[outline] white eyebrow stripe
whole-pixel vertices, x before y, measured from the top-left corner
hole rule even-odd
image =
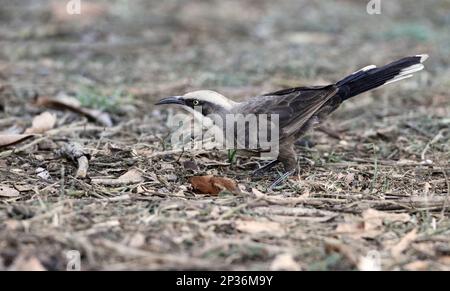
[[[187,100],[192,100],[196,99],[214,104],[224,108],[225,109],[229,110],[234,106],[239,104],[235,102],[216,92],[208,90],[200,90],[202,91],[197,91],[188,93],[183,96]]]

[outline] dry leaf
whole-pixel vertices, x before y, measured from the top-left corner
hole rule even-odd
[[[53,98],[46,96],[38,96],[34,103],[39,106],[50,108],[62,109],[67,110],[86,116],[89,120],[94,121],[104,126],[109,127],[113,126],[113,123],[108,113],[100,111],[100,110],[84,108],[80,105],[79,101],[73,98],[68,97],[62,98]]]
[[[56,121],[56,117],[55,115],[48,112],[43,112],[43,113],[39,115],[34,118],[32,123],[32,127],[27,129],[25,132],[27,134],[33,133],[37,134],[41,134],[55,127]]]
[[[223,190],[227,190],[231,192],[237,194],[241,192],[237,184],[234,180],[228,178],[216,177],[209,175],[207,176],[197,176],[191,177],[190,182],[193,188],[200,193],[204,194],[217,195]]]
[[[240,231],[251,234],[267,233],[275,237],[279,237],[284,236],[286,232],[281,223],[269,221],[254,221],[236,220],[235,223],[235,228]]]
[[[30,138],[34,136],[31,134],[0,134],[0,148],[14,145]]]
[[[295,261],[291,254],[278,254],[272,262],[270,266],[270,270],[273,271],[300,271],[301,269],[300,265],[297,263]]]
[[[144,180],[141,174],[138,170],[134,169],[132,169],[130,170],[117,179],[123,183],[138,183],[143,181]]]
[[[0,185],[0,197],[15,197],[19,196],[19,191],[18,191],[15,189]]]

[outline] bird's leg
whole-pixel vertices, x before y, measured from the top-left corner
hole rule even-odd
[[[274,160],[255,170],[251,173],[251,176],[258,176],[264,172],[269,170],[281,161],[278,160]]]
[[[297,164],[296,155],[293,146],[292,142],[291,144],[287,144],[286,146],[280,147],[280,151],[279,153],[278,160],[283,163],[286,172],[279,178],[270,185],[269,189],[271,190],[275,187],[279,185],[283,182],[290,176],[296,173]]]

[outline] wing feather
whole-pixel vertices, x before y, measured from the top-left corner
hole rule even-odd
[[[252,98],[235,108],[235,113],[254,114],[279,114],[280,135],[280,139],[284,139],[289,137],[299,131],[324,104],[337,94],[338,88],[334,85],[320,87],[301,87],[282,90]]]

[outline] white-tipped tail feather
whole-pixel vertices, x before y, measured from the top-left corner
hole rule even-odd
[[[420,63],[422,63],[429,58],[429,55],[427,54],[420,54],[418,55],[415,56],[422,58],[420,60]]]
[[[428,58],[427,54],[414,55],[416,56],[407,57],[378,68],[374,65],[367,66],[357,71],[338,82],[336,84],[340,89],[340,94],[343,100],[347,99],[369,90],[376,88],[385,84],[388,84],[412,77],[412,74],[422,70],[424,67],[423,62]]]
[[[409,78],[413,76],[412,73],[414,73],[422,70],[423,68],[424,70],[424,65],[420,63],[421,64],[416,64],[406,68],[402,69],[399,74],[389,81],[385,83],[385,85],[405,79]],[[421,61],[427,59],[425,58],[421,58]]]

